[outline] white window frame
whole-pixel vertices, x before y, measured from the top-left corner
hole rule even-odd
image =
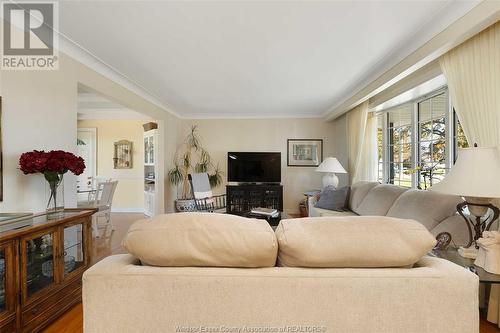
[[[412,121],[411,147],[412,151],[411,165],[412,169],[416,168],[420,161],[419,114],[418,109],[419,103],[436,96],[445,93],[446,104],[446,113],[445,120],[446,134],[445,138],[447,146],[445,160],[445,167],[448,171],[454,163],[457,152],[455,139],[456,133],[455,115],[449,94],[447,86],[444,86],[429,93],[409,101],[377,112],[377,116],[383,117],[382,122],[382,172],[383,177],[382,182],[389,183],[389,169],[390,161],[388,160],[389,150],[388,112],[407,104],[413,104]],[[411,175],[412,188],[417,188],[420,177],[420,172]]]

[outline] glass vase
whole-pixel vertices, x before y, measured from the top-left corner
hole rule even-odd
[[[63,215],[64,209],[64,193],[63,178],[63,174],[53,173],[45,173],[44,176],[46,180],[46,189],[47,205],[46,210],[48,218],[57,218]]]

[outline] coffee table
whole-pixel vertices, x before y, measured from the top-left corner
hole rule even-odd
[[[274,228],[278,226],[279,222],[283,219],[288,219],[292,218],[288,214],[284,212],[280,212],[279,216],[275,218],[271,217],[267,217],[262,215],[256,214],[254,214],[250,212],[245,212],[247,213],[242,214],[242,216],[250,218],[264,219],[265,220]]]

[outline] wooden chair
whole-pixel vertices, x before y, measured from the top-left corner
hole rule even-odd
[[[189,174],[188,178],[190,182],[192,191],[194,198],[197,211],[208,212],[226,213],[226,194],[214,196],[211,189],[209,178],[207,173],[196,173],[194,174]]]

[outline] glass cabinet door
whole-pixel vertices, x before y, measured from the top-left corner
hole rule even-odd
[[[73,272],[77,271],[81,268],[84,268],[86,265],[87,254],[85,253],[85,249],[84,224],[76,224],[74,225],[64,227],[63,236],[63,244],[64,248],[63,253],[63,263],[64,267],[63,274],[65,278]]]
[[[40,234],[30,239],[25,239],[22,243],[22,251],[25,252],[25,266],[23,270],[24,292],[24,298],[25,300],[31,297],[35,294],[51,286],[55,283],[56,269],[54,263],[55,262],[54,235],[53,231],[45,234]]]
[[[147,164],[149,163],[149,139],[150,138],[146,137],[144,139],[144,163]]]
[[[149,163],[153,164],[155,163],[154,158],[154,138],[152,135],[149,139],[149,155],[150,155],[149,159]]]
[[[0,313],[6,311],[7,307],[7,302],[6,298],[7,294],[6,289],[7,289],[6,266],[6,252],[5,248],[0,248]]]
[[[0,320],[15,314],[15,298],[16,294],[14,277],[15,275],[16,266],[14,261],[13,248],[13,242],[9,242],[0,244]]]

